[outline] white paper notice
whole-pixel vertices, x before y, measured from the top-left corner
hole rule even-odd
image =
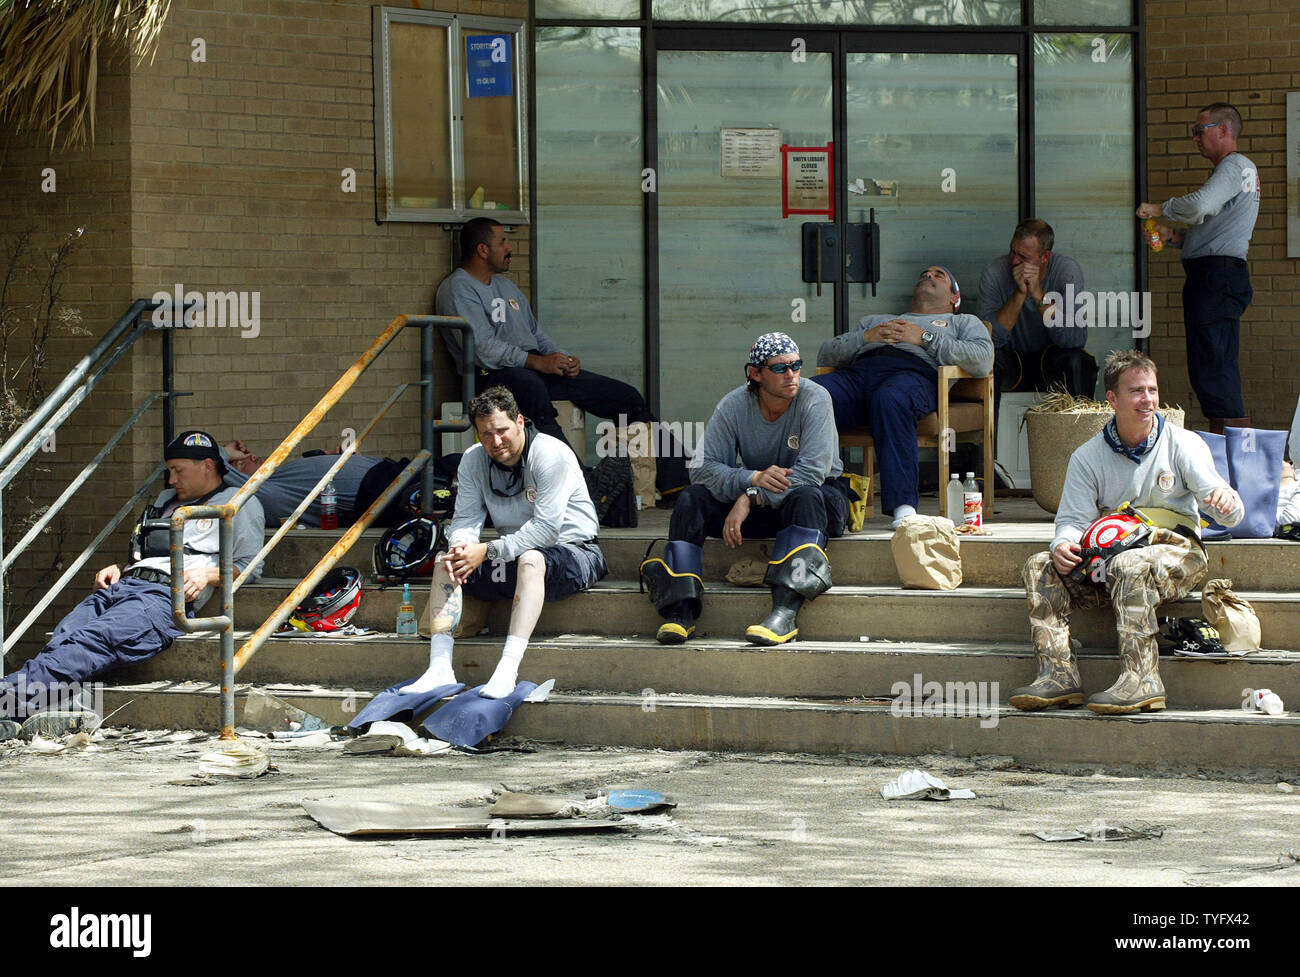
[[[724,127],[720,129],[721,139],[721,159],[720,170],[722,178],[780,178],[780,162],[781,130],[776,128],[740,128]]]

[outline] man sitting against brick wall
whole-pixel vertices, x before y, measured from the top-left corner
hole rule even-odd
[[[21,668],[0,680],[0,718],[25,718],[71,696],[63,694],[113,668],[146,660],[166,649],[181,632],[173,618],[170,584],[170,533],[163,528],[148,532],[143,519],[167,520],[180,505],[222,504],[233,498],[238,489],[222,485],[224,467],[216,441],[203,431],[187,431],[177,436],[164,450],[169,486],[146,513],[132,540],[132,560],[124,570],[116,564],[104,568],[95,575],[95,591],[61,621],[45,648]],[[219,584],[219,519],[187,520],[184,529],[184,585],[188,615],[194,616]],[[248,565],[264,543],[264,516],[260,503],[253,497],[243,505],[234,520],[234,564],[236,575]],[[48,735],[61,734],[56,715],[40,731]],[[5,727],[11,736],[17,733],[12,722]],[[260,576],[260,566],[251,577]]]
[[[1159,397],[1155,363],[1137,350],[1112,353],[1105,364],[1106,398],[1116,412],[1113,421],[1071,455],[1056,519],[1056,534],[1049,550],[1033,555],[1023,569],[1038,676],[1032,684],[1012,691],[1009,704],[1022,710],[1081,705],[1085,698],[1067,624],[1073,606],[1097,606],[1108,597],[1115,610],[1122,673],[1109,689],[1088,698],[1088,708],[1103,715],[1165,709],[1165,690],[1158,672],[1158,605],[1187,595],[1204,577],[1208,563],[1200,539],[1199,503],[1226,527],[1238,524],[1245,514],[1242,500],[1216,471],[1208,446],[1198,435],[1167,423],[1158,413]],[[1105,580],[1079,583],[1074,598],[1064,579],[1081,564],[1081,538],[1093,522],[1128,502],[1156,524],[1146,544],[1118,552],[1101,566]]]

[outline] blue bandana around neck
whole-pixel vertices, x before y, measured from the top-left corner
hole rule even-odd
[[[1165,423],[1164,418],[1157,411],[1156,416],[1157,422],[1150,435],[1135,448],[1129,448],[1119,437],[1116,420],[1113,416],[1107,423],[1103,430],[1103,436],[1108,446],[1115,452],[1131,460],[1136,464],[1140,464],[1143,458],[1155,445],[1162,434]]]

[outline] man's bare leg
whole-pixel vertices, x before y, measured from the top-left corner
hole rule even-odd
[[[480,694],[486,698],[503,698],[514,692],[518,679],[518,670],[525,653],[532,632],[540,616],[545,597],[545,559],[539,551],[529,549],[518,558],[516,588],[506,643],[500,660],[491,678]]]
[[[444,685],[456,683],[452,660],[454,642],[453,633],[459,621],[463,607],[463,589],[453,582],[445,558],[445,552],[437,555],[436,568],[432,579],[430,600],[431,634],[430,664],[426,672],[417,680],[401,689],[401,693],[425,693]]]

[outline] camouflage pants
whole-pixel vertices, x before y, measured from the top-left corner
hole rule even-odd
[[[1121,659],[1132,665],[1150,656],[1150,666],[1154,669],[1158,628],[1157,609],[1161,603],[1186,596],[1201,582],[1207,570],[1207,558],[1198,544],[1170,530],[1155,529],[1151,544],[1118,554],[1107,563],[1105,591],[1093,585],[1077,606],[1098,607],[1108,596],[1115,610]],[[1068,622],[1072,604],[1071,595],[1053,565],[1051,553],[1046,551],[1031,556],[1023,571],[1029,609],[1031,636],[1035,650],[1056,657],[1070,654]]]

